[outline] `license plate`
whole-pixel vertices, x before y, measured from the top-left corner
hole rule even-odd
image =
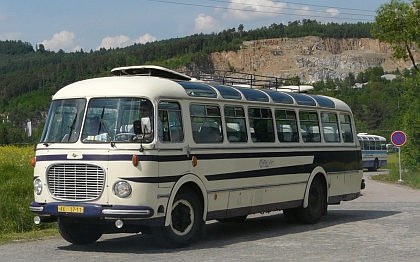
[[[82,206],[58,206],[58,212],[73,213],[84,213],[84,207]]]

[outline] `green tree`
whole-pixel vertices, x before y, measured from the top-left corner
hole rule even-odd
[[[417,77],[404,80],[404,85],[406,89],[404,96],[408,98],[409,104],[408,102],[408,107],[403,117],[403,130],[407,136],[407,142],[404,146],[404,150],[403,161],[410,167],[415,167],[420,168],[420,128],[419,130],[420,122],[420,99],[418,95],[420,91],[420,74],[417,74]]]
[[[417,71],[419,70],[412,54],[415,43],[418,47],[420,43],[419,32],[420,34],[420,0],[411,0],[411,4],[400,0],[391,0],[391,2],[381,5],[377,11],[377,15],[375,18],[375,23],[372,32],[373,36],[383,42],[390,43],[394,49],[393,57],[406,60],[410,59],[414,67]]]

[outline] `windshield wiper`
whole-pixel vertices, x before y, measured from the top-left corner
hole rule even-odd
[[[109,136],[110,139],[111,141],[111,146],[114,147],[115,145],[115,143],[112,138],[109,131],[108,127],[106,123],[103,119],[105,109],[105,105],[102,110],[101,115],[97,134],[98,136],[102,127],[103,126],[107,135],[107,141]]]
[[[74,128],[75,130],[75,125],[78,114],[76,112],[76,114],[73,121],[71,126],[70,127],[69,126],[70,130],[68,134],[68,137],[67,142],[69,142],[72,135]]]
[[[69,133],[67,133],[68,137],[67,142],[69,141],[72,134],[72,131],[76,128],[74,128],[77,117],[78,114],[76,114],[71,126],[69,126],[65,127],[70,129]],[[61,134],[63,133],[59,132],[56,134],[47,141],[42,144],[47,147],[53,143],[55,143],[56,142],[51,142]]]

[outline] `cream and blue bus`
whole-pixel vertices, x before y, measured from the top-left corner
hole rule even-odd
[[[364,185],[362,159],[351,109],[342,101],[329,97],[264,89],[222,85],[198,80],[187,75],[156,66],[131,66],[112,69],[114,76],[85,80],[63,87],[53,97],[41,139],[35,148],[34,167],[34,199],[29,208],[35,214],[34,223],[56,222],[61,236],[70,243],[83,245],[95,242],[105,233],[134,233],[153,234],[159,243],[172,247],[186,246],[205,231],[205,222],[211,220],[237,222],[245,220],[248,215],[263,212],[282,211],[287,220],[313,224],[326,214],[327,206],[358,198]]]
[[[383,136],[373,135],[366,133],[358,133],[357,137],[361,146],[363,167],[368,169],[368,171],[377,171],[378,168],[383,167],[387,165],[387,155],[388,153],[386,140]]]

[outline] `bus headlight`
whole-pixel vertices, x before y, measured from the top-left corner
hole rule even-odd
[[[35,194],[40,195],[41,195],[42,191],[42,183],[40,179],[38,178],[36,179],[35,179],[33,183],[34,189]]]
[[[124,181],[120,181],[116,183],[115,183],[113,187],[113,191],[115,195],[121,198],[125,198],[131,195],[132,189],[129,183],[128,183]]]

